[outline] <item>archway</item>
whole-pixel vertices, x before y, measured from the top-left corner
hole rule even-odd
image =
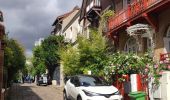
[[[131,37],[126,41],[126,43],[124,49],[125,52],[130,53],[137,53],[139,48],[138,45],[139,45],[135,38]]]

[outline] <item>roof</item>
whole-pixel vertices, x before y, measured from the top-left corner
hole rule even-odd
[[[68,24],[64,27],[63,32],[65,32],[68,28],[69,27],[70,27],[73,22],[78,18],[80,14],[80,9],[77,13],[76,15],[75,13],[75,15]]]
[[[62,15],[58,16],[52,25],[53,26],[55,26],[57,23],[62,21],[72,13],[76,10],[77,10],[81,9],[77,6],[75,6],[72,11],[69,12]]]

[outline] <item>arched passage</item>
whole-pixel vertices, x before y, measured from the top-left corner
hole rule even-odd
[[[132,53],[137,53],[138,51],[138,44],[135,38],[131,37],[126,41],[126,43],[124,49],[125,52]]]

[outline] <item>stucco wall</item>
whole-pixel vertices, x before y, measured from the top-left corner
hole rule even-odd
[[[79,26],[78,21],[79,16],[65,31],[66,32],[61,33],[64,35],[65,39],[69,39],[73,42],[76,40]],[[63,20],[62,29],[63,31],[64,29],[73,18],[78,12],[80,10],[76,10],[67,17]]]
[[[160,53],[164,53],[164,45],[163,38],[166,34],[167,29],[170,24],[170,16],[169,18],[170,14],[170,9],[165,10],[164,12],[160,13],[158,18],[159,20],[158,19],[159,23],[159,30],[157,34],[156,32],[155,39],[156,44],[155,53],[155,59],[158,60],[159,60],[160,56]]]

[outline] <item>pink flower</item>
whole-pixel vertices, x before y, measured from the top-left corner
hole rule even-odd
[[[154,65],[154,68],[158,68],[158,65]]]
[[[170,71],[170,65],[169,65],[167,67]]]
[[[149,64],[148,65],[147,63],[146,68],[149,68]]]
[[[145,72],[148,72],[150,70],[147,68],[145,68]]]
[[[162,75],[163,71],[161,71],[160,70],[159,75]]]

